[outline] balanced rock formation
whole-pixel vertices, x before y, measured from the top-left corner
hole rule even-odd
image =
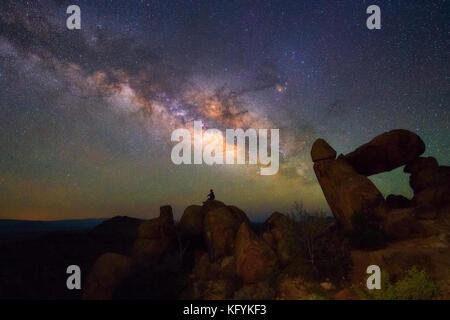
[[[352,229],[352,216],[357,213],[371,213],[382,216],[385,211],[386,206],[383,196],[372,182],[365,176],[360,174],[341,156],[336,159],[333,156],[337,153],[328,151],[328,158],[314,156],[315,159],[319,159],[314,162],[314,171],[323,191],[325,197],[335,217],[340,225],[345,229]],[[317,151],[317,149],[326,150],[334,150],[324,140],[319,139],[312,145],[311,155],[324,154],[323,152]]]
[[[163,224],[167,225],[171,225],[174,223],[173,212],[172,208],[170,205],[160,206],[160,217],[159,217]]]
[[[83,292],[83,299],[90,300],[108,300],[112,298],[117,287],[129,273],[132,265],[131,259],[129,257],[113,253],[105,253],[98,258],[91,269],[88,275],[85,288]]]
[[[141,262],[151,263],[153,261],[158,259],[169,247],[175,238],[174,224],[172,209],[170,206],[164,206],[160,208],[160,217],[149,220],[144,222],[139,225],[137,233],[137,238],[134,243],[131,254],[134,260]]]
[[[319,139],[312,145],[311,156],[314,162],[314,169],[326,199],[333,213],[340,225],[347,229],[352,229],[352,215],[370,213],[375,214],[383,231],[392,239],[403,239],[428,234],[433,228],[424,225],[418,220],[430,220],[438,218],[440,210],[450,204],[450,167],[440,166],[434,157],[419,157],[425,150],[425,145],[419,136],[407,130],[392,130],[376,137],[347,155],[334,158],[335,152],[323,139]],[[391,170],[405,165],[404,171],[411,174],[410,183],[415,195],[411,200],[403,196],[397,195],[389,195],[385,201],[376,187],[366,176]]]
[[[354,151],[344,156],[345,160],[354,168],[357,173],[367,176],[383,172],[392,170],[406,164],[420,156],[425,150],[425,144],[419,136],[412,132],[400,129],[387,132],[377,136],[369,142],[359,147]]]
[[[234,254],[236,262],[236,272],[245,284],[249,284],[256,283],[264,279],[271,274],[277,265],[277,256],[267,243],[263,240],[255,235],[246,223],[242,223],[236,236],[235,252]]]

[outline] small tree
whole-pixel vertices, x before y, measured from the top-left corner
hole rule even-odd
[[[321,210],[314,214],[305,209],[304,205],[300,202],[295,202],[291,213],[291,217],[296,225],[297,233],[297,237],[300,242],[307,257],[313,268],[316,268],[316,256],[318,248],[318,241],[320,237],[330,225],[327,221],[325,213]]]

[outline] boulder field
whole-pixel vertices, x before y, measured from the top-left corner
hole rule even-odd
[[[156,266],[164,263],[165,256],[173,252],[185,254],[184,260],[193,260],[188,272],[190,281],[183,296],[194,299],[227,299],[263,294],[262,298],[274,298],[278,291],[269,287],[267,280],[280,270],[280,266],[288,264],[292,259],[292,251],[286,238],[292,231],[288,217],[277,212],[269,217],[259,233],[255,231],[245,213],[237,207],[226,205],[219,201],[206,201],[203,206],[193,205],[187,207],[178,224],[174,223],[170,206],[161,207],[160,217],[142,222],[136,226],[136,237],[128,255],[107,252],[100,256],[91,268],[85,284],[83,299],[110,299],[115,297],[122,283],[127,281],[134,271],[145,266]],[[187,248],[187,252],[182,252],[183,245]],[[116,219],[120,224],[121,219]]]
[[[83,299],[108,299],[128,297],[123,291],[132,289],[133,296],[142,297],[136,290],[146,290],[147,284],[159,283],[152,290],[165,290],[174,284],[175,295],[159,296],[164,298],[199,299],[310,299],[315,297],[317,292],[330,299],[360,299],[355,289],[365,284],[367,265],[376,264],[396,278],[413,266],[423,267],[439,285],[441,298],[450,298],[450,168],[439,164],[434,157],[423,157],[425,145],[419,136],[406,130],[394,130],[382,134],[346,155],[340,155],[323,139],[319,139],[312,145],[311,154],[316,176],[335,219],[326,220],[332,224],[312,239],[298,234],[303,230],[291,216],[274,211],[263,224],[253,224],[241,209],[215,200],[187,207],[178,223],[174,222],[171,206],[160,207],[160,217],[145,221],[121,217],[104,222],[98,229],[104,232],[126,230],[123,236],[131,239],[127,255],[107,251],[93,263],[83,284]],[[385,198],[367,176],[391,170],[403,166],[415,195],[410,199],[400,195],[389,195]],[[349,235],[358,228],[355,217],[372,223],[387,236],[387,242],[378,248],[363,249],[352,246]],[[299,254],[304,245],[304,238],[321,248],[316,253],[316,263],[311,270],[310,257]],[[325,276],[311,277],[309,271],[330,269],[340,274],[331,280]],[[152,278],[148,273],[156,273]]]
[[[421,157],[425,150],[425,144],[419,136],[407,130],[392,130],[378,136],[349,154],[336,156],[337,152],[323,139],[316,140],[312,146],[311,155],[317,179],[332,212],[340,228],[349,231],[357,227],[353,225],[355,215],[371,215],[377,217],[380,229],[389,237],[389,242],[385,247],[370,251],[364,250],[355,250],[351,252],[353,267],[350,273],[352,283],[364,283],[366,275],[364,270],[368,265],[377,264],[392,275],[398,275],[409,267],[417,265],[429,271],[440,284],[442,295],[448,298],[450,294],[450,251],[449,247],[450,231],[450,166],[439,165],[435,157]],[[405,174],[410,174],[409,183],[414,193],[412,200],[400,195],[387,195],[386,200],[367,176],[392,170],[403,166]]]

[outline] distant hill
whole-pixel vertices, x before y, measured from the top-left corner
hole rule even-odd
[[[14,220],[4,219],[0,219],[0,239],[4,240],[7,239],[18,239],[32,237],[45,234],[53,233],[86,231],[93,228],[106,220],[105,218],[97,218],[93,219],[79,219],[67,220],[45,221]]]
[[[125,216],[117,216],[110,219],[105,219],[100,223],[90,230],[90,233],[99,236],[106,236],[121,237],[130,238],[134,239],[137,235],[137,228],[144,220],[139,219]]]

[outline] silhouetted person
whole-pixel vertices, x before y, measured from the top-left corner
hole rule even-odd
[[[215,198],[215,197],[214,193],[212,189],[210,189],[210,192],[207,197],[207,200],[214,200]]]

